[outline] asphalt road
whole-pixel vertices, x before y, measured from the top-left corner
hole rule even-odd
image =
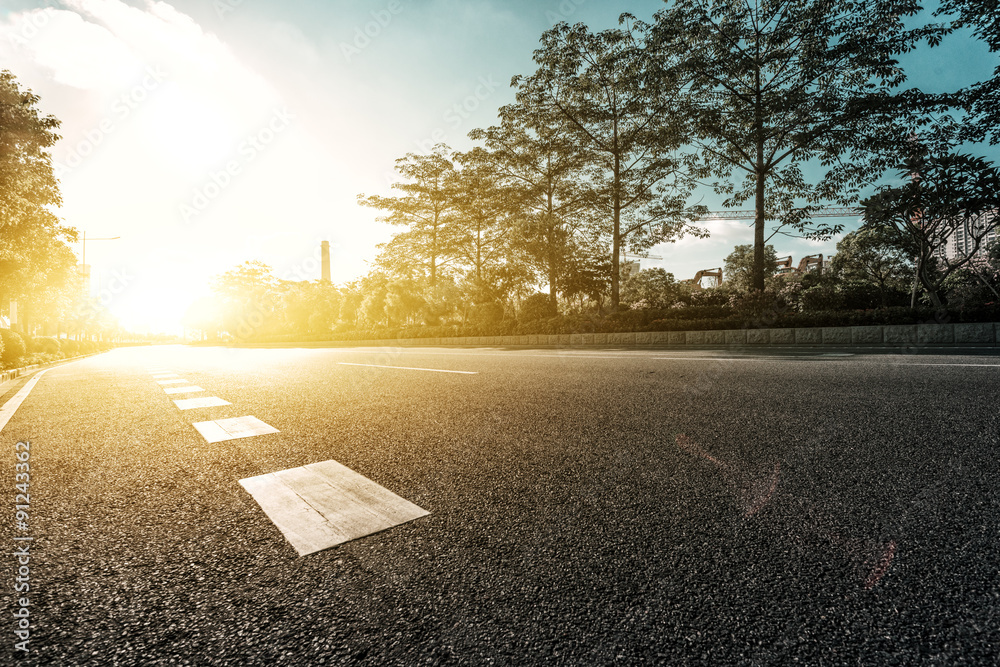
[[[586,665],[629,664],[995,664],[1000,650],[1000,358],[977,356],[730,356],[710,352],[457,349],[244,349],[161,347],[118,350],[47,370],[0,435],[7,509],[13,526],[15,442],[30,440],[30,515],[28,532],[9,529],[11,537],[31,535],[29,653],[15,650],[17,619],[4,612],[2,662],[69,665],[427,664]],[[301,558],[237,480],[333,458],[431,513],[422,519]],[[180,411],[148,371],[165,367],[232,405]],[[206,445],[191,423],[249,414],[281,432]],[[8,557],[2,584],[4,610],[16,610],[14,559]],[[379,366],[468,371],[463,374]]]

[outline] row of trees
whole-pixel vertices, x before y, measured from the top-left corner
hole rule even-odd
[[[497,125],[469,133],[477,146],[461,153],[439,144],[428,154],[409,154],[395,162],[400,178],[391,196],[359,194],[359,204],[379,210],[381,220],[401,229],[383,248],[370,274],[346,287],[269,282],[251,295],[245,285],[261,285],[267,267],[247,265],[221,278],[214,306],[195,310],[222,313],[211,325],[239,336],[238,330],[266,333],[542,317],[556,312],[702,304],[731,295],[781,293],[798,308],[896,304],[908,294],[911,307],[922,299],[941,309],[958,284],[992,268],[968,255],[948,260],[939,249],[961,229],[973,233],[975,250],[981,248],[1000,220],[987,214],[1000,206],[997,169],[986,160],[957,151],[962,142],[998,141],[996,110],[1000,76],[963,90],[931,95],[909,88],[898,56],[916,48],[933,47],[958,28],[969,28],[995,52],[1000,42],[992,9],[979,0],[944,0],[936,12],[942,22],[911,26],[922,7],[907,0],[767,0],[755,3],[673,0],[648,23],[623,14],[620,27],[594,33],[583,25],[559,24],[542,35],[534,74],[514,77],[515,102],[499,109]],[[690,235],[705,235],[696,222],[706,209],[691,200],[700,185],[723,195],[727,209],[753,205],[754,244],[738,251],[744,266],[722,290],[699,293],[660,270],[626,278],[621,257]],[[833,204],[863,207],[865,227],[843,239],[832,274],[772,283],[769,248],[778,234],[826,241],[843,232],[843,226],[812,217],[817,207]],[[863,200],[875,183],[891,181]],[[192,310],[191,322],[206,320]]]
[[[76,256],[68,244],[76,240],[76,231],[62,222],[53,211],[62,204],[58,182],[53,173],[50,149],[61,138],[57,133],[60,123],[55,117],[42,114],[38,108],[39,98],[30,91],[22,88],[11,72],[0,71],[0,313],[11,317],[16,303],[17,321],[15,327],[26,333],[68,333],[79,336],[84,332],[100,332],[110,337],[121,333],[101,305],[89,295],[77,265]]]
[[[975,2],[946,1],[939,11],[953,20],[909,29],[904,22],[921,9],[912,2],[873,1],[845,2],[787,0],[753,3],[674,1],[648,24],[626,13],[619,28],[593,33],[584,25],[559,24],[543,34],[533,75],[513,78],[517,102],[499,109],[499,125],[469,133],[481,146],[458,154],[441,145],[428,155],[409,154],[396,162],[401,181],[394,196],[359,196],[360,203],[382,211],[381,220],[403,228],[383,249],[375,268],[389,280],[415,283],[428,301],[436,301],[443,277],[456,280],[473,303],[515,303],[538,286],[546,285],[551,308],[579,297],[620,306],[621,255],[703,231],[694,223],[705,208],[689,202],[697,184],[708,183],[732,208],[752,202],[755,213],[751,289],[766,288],[766,246],[778,234],[828,240],[843,229],[810,217],[819,205],[857,205],[863,192],[895,166],[911,183],[887,187],[863,202],[870,227],[897,227],[899,240],[917,257],[919,281],[935,304],[941,306],[941,277],[930,268],[930,257],[957,225],[997,206],[996,169],[984,159],[954,153],[958,141],[996,138],[989,99],[995,99],[996,80],[943,96],[902,89],[906,78],[897,56],[924,43],[935,45],[953,29],[972,26],[994,51],[997,41],[990,11]],[[931,123],[933,114],[948,110],[966,113],[964,124]],[[943,233],[925,233],[936,224]]]

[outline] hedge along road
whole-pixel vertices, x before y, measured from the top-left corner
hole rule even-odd
[[[3,430],[4,443],[32,442],[33,623],[28,664],[280,664],[553,663],[889,663],[988,664],[998,644],[997,544],[1000,515],[996,396],[1000,387],[1000,360],[981,357],[728,356],[655,350],[582,352],[425,349],[246,349],[163,347],[118,350],[46,372]],[[425,517],[301,558],[238,480],[333,459],[430,513]],[[193,424],[247,417],[278,431],[208,444]],[[184,380],[227,405],[181,410],[164,389]]]

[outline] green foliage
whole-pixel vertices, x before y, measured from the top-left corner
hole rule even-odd
[[[53,337],[40,336],[32,339],[32,346],[30,352],[39,353],[56,356],[60,354],[61,350],[59,340]]]
[[[893,296],[905,290],[913,269],[909,258],[915,254],[908,238],[902,235],[894,227],[879,226],[875,227],[863,227],[846,235],[837,243],[837,253],[832,263],[833,273],[854,284],[853,291],[860,298],[861,284],[867,283],[872,285],[882,306],[888,306]]]
[[[608,238],[611,252],[610,299],[613,310],[619,305],[619,263],[621,250],[639,251],[686,234],[704,235],[702,230],[691,225],[696,210],[686,210],[686,200],[693,186],[684,166],[690,159],[680,152],[686,141],[685,122],[677,112],[683,83],[644,45],[651,27],[624,14],[619,28],[593,33],[584,25],[560,23],[544,33],[533,60],[540,66],[530,77],[514,77],[518,104],[549,112],[562,119],[577,147],[586,159],[585,184],[592,196],[589,205],[602,238]]]
[[[25,344],[21,336],[16,332],[6,329],[0,328],[0,341],[2,341],[2,352],[0,352],[0,358],[6,366],[15,365],[17,361],[27,353]]]
[[[737,245],[731,254],[725,258],[723,273],[726,282],[733,291],[750,291],[753,287],[755,266],[754,245]],[[768,244],[765,248],[764,263],[765,275],[769,277],[775,274],[778,264],[775,248]]]
[[[911,154],[897,168],[904,181],[901,185],[884,186],[863,202],[865,225],[884,234],[897,234],[907,249],[915,249],[917,257],[916,274],[932,304],[939,309],[944,309],[944,283],[948,276],[969,264],[973,255],[942,258],[935,254],[961,229],[974,240],[977,247],[989,234],[1000,230],[1000,215],[993,214],[1000,206],[1000,170],[983,158],[952,152],[947,134],[939,133],[929,138],[938,145],[928,147],[912,141],[908,147]]]
[[[79,355],[79,343],[74,340],[66,338],[58,339],[61,352],[67,357]]]
[[[917,8],[860,0],[845,0],[836,3],[789,0],[745,4],[726,0],[677,0],[659,13],[651,40],[661,58],[676,65],[690,83],[680,114],[691,121],[691,140],[699,149],[700,167],[719,178],[715,190],[728,196],[723,206],[737,208],[751,201],[756,212],[752,288],[763,291],[767,274],[763,252],[768,238],[777,232],[825,240],[840,230],[841,224],[826,224],[809,216],[813,207],[830,200],[851,205],[862,188],[878,178],[884,169],[885,142],[892,136],[905,137],[905,132],[884,121],[893,88],[906,78],[895,57],[923,36],[919,31],[906,31],[900,18],[916,13]],[[817,179],[807,179],[806,165],[822,168]]]
[[[632,309],[659,309],[668,308],[678,301],[681,295],[681,290],[673,275],[660,268],[652,268],[643,270],[629,276],[622,286],[621,303]]]
[[[535,293],[524,299],[518,312],[518,322],[533,322],[538,320],[547,319],[554,317],[558,313],[553,309],[549,295],[542,293]]]

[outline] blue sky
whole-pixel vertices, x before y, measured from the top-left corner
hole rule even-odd
[[[42,97],[41,108],[63,120],[62,139],[54,152],[63,184],[65,220],[93,237],[121,236],[121,240],[88,243],[87,252],[102,300],[128,324],[165,329],[214,276],[249,258],[264,260],[283,278],[318,278],[318,242],[329,239],[334,249],[334,281],[347,281],[363,274],[392,229],[375,222],[375,212],[356,205],[356,194],[386,192],[395,159],[443,141],[460,150],[471,146],[467,132],[495,123],[497,108],[511,101],[510,78],[534,70],[531,57],[542,32],[558,20],[581,21],[596,29],[613,26],[623,10],[648,20],[664,3],[657,1],[611,3],[592,0],[410,0],[359,2],[320,0],[167,0],[70,0],[37,3],[5,0],[0,17],[0,63]],[[912,84],[928,90],[946,90],[990,76],[998,58],[961,34],[932,52],[923,51],[906,58]],[[718,266],[734,245],[752,238],[746,223],[712,222],[712,238],[662,245],[652,251],[665,259],[645,261],[642,266],[662,266],[682,279],[702,268]],[[836,242],[820,244],[789,240],[776,244],[780,254],[832,253]],[[719,200],[708,194],[704,202],[714,208]]]

